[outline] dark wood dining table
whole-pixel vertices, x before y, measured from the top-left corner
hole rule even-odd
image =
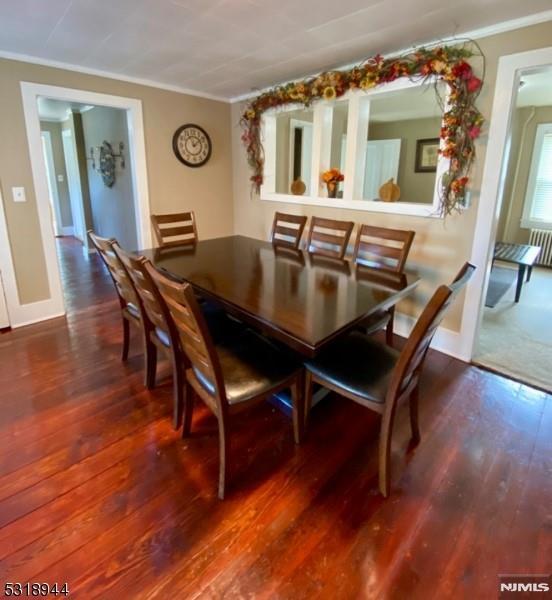
[[[419,280],[415,275],[396,275],[352,264],[346,260],[332,259],[285,247],[274,246],[268,242],[237,235],[201,241],[191,246],[153,249],[139,251],[157,267],[177,280],[189,282],[199,295],[220,305],[230,314],[269,337],[273,338],[306,357],[313,357],[327,344],[371,315],[394,306],[399,301],[412,293]]]

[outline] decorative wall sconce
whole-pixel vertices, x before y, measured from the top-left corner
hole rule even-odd
[[[104,140],[101,146],[94,147],[90,147],[90,153],[86,160],[90,160],[92,169],[100,173],[104,183],[107,187],[112,187],[115,182],[116,159],[120,159],[120,168],[125,169],[126,163],[124,153],[124,143],[120,141],[118,146],[119,152],[115,153],[111,144]]]

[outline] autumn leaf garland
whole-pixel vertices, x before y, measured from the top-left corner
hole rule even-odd
[[[475,156],[474,140],[480,135],[484,118],[474,104],[483,82],[474,73],[467,59],[480,54],[473,51],[474,41],[460,46],[443,46],[427,49],[422,47],[402,57],[386,58],[378,55],[349,70],[325,72],[303,81],[292,82],[277,86],[261,94],[249,102],[240,120],[243,129],[242,140],[246,148],[248,163],[252,170],[251,182],[255,191],[259,191],[263,181],[264,153],[261,141],[261,118],[264,111],[292,104],[301,104],[306,107],[319,100],[331,101],[351,90],[369,90],[374,87],[404,77],[417,81],[431,79],[448,84],[447,109],[444,113],[440,135],[443,140],[441,154],[449,160],[449,166],[441,181],[440,204],[440,213],[447,216],[462,206],[469,180],[468,176]],[[439,99],[444,107],[444,99]]]

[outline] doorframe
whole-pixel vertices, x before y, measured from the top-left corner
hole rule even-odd
[[[54,214],[55,222],[57,229],[54,227],[55,235],[58,236],[62,235],[63,231],[61,217],[59,193],[57,186],[57,179],[53,151],[51,131],[41,129],[41,142],[43,138],[45,142],[44,146],[46,153],[47,182],[50,181],[49,192],[51,191],[51,202]],[[48,172],[50,175],[50,179],[48,179]]]
[[[36,203],[39,220],[42,245],[45,258],[50,297],[46,300],[23,304],[18,294],[14,265],[9,244],[0,244],[0,269],[3,276],[7,302],[12,328],[63,315],[65,311],[54,233],[50,217],[46,168],[42,151],[41,131],[37,99],[43,97],[122,109],[126,111],[129,137],[129,159],[131,167],[138,243],[141,248],[151,247],[152,241],[150,223],[150,210],[142,103],[137,99],[83,90],[22,81],[20,85]],[[7,240],[8,229],[3,208],[0,205],[0,234],[5,231]]]
[[[478,339],[490,274],[493,250],[503,198],[504,185],[507,173],[507,165],[510,149],[511,121],[521,73],[552,66],[552,47],[548,47],[500,57],[498,67],[494,98],[489,126],[489,132],[486,155],[472,247],[471,261],[477,268],[471,281],[467,288],[462,316],[459,355],[467,360],[472,360]]]

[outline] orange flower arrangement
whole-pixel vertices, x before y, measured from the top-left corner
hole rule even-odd
[[[324,172],[323,172],[321,177],[323,181],[327,184],[333,182],[337,183],[338,182],[344,181],[344,175],[336,168],[332,168]]]
[[[344,174],[340,172],[340,170],[336,168],[332,168],[322,173],[321,177],[322,181],[326,184],[328,192],[328,197],[335,198],[337,193],[338,183],[344,181]]]

